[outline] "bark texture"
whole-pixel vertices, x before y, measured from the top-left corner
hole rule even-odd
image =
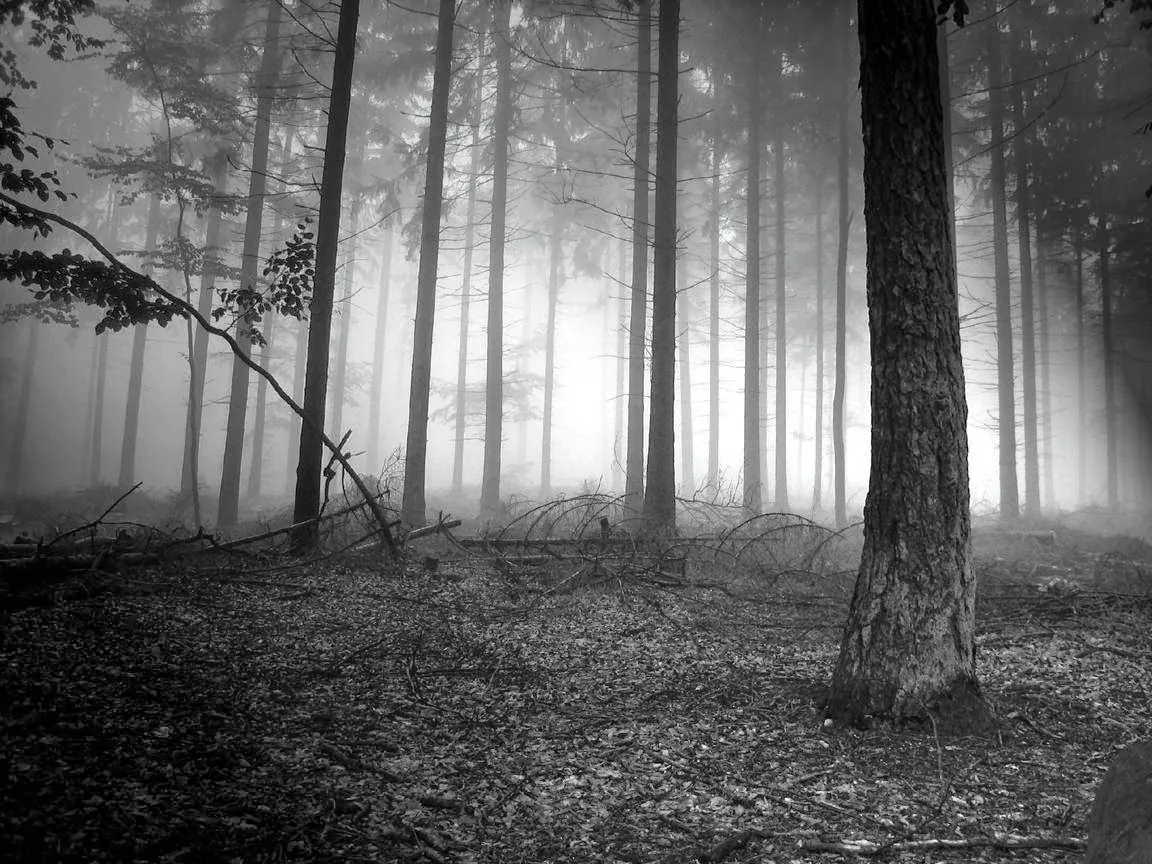
[[[654,226],[653,321],[650,416],[643,518],[648,529],[659,534],[675,533],[675,414],[676,272],[678,89],[680,2],[676,0],[661,0],[658,23],[657,159],[655,185]]]
[[[872,449],[870,486],[865,509],[865,544],[854,596],[832,682],[828,709],[830,717],[857,725],[875,716],[907,721],[939,710],[950,720],[970,728],[986,719],[975,675],[974,617],[976,584],[970,557],[966,411],[955,276],[951,246],[934,12],[930,4],[859,0],[869,321],[872,344]]]
[[[323,457],[323,436],[333,301],[340,221],[340,207],[359,9],[359,0],[343,0],[340,10],[325,143],[316,252],[316,275],[310,309],[304,395],[294,506],[294,522],[313,520],[319,514]],[[308,523],[293,534],[293,544],[299,552],[314,547],[318,532],[315,523]]]
[[[402,521],[413,528],[425,523],[425,483],[433,333],[438,266],[448,111],[455,12],[455,0],[440,0],[433,88],[428,139],[428,149],[423,207],[411,378],[402,513]]]

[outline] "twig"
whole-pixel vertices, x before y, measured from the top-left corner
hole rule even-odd
[[[92,530],[102,524],[105,517],[115,510],[117,506],[143,485],[141,480],[113,501],[94,521],[63,533],[44,546],[44,549],[49,549],[62,540],[83,532]]]

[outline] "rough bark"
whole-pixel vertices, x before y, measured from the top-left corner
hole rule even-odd
[[[408,526],[417,527],[425,523],[425,484],[430,382],[444,176],[444,170],[455,13],[455,0],[440,0],[432,99],[428,137],[426,174],[422,218],[411,380],[405,463],[402,520]]]
[[[998,413],[997,422],[999,450],[1000,513],[1002,519],[1010,521],[1019,518],[1019,498],[1016,463],[1016,431],[1011,287],[1008,248],[1006,204],[1006,174],[1004,150],[1003,84],[1000,51],[1000,36],[997,24],[994,20],[986,24],[989,98],[989,121],[991,128],[990,161],[990,182],[992,195],[996,325]]]
[[[872,357],[872,446],[870,487],[865,508],[865,544],[853,599],[833,678],[828,707],[829,717],[856,725],[874,717],[904,721],[940,714],[948,730],[982,728],[988,718],[975,675],[975,584],[969,536],[966,410],[955,273],[951,247],[934,8],[931,4],[859,0],[869,321]]]
[[[511,65],[510,26],[511,0],[496,0],[493,23],[497,78],[495,114],[493,124],[493,167],[491,233],[490,238],[485,399],[485,425],[480,508],[484,514],[491,515],[499,512],[501,497],[501,468],[503,433],[503,315],[509,134],[511,118]]]
[[[316,242],[316,272],[310,309],[303,409],[293,515],[294,522],[307,523],[293,533],[293,546],[300,551],[314,548],[318,534],[314,519],[319,515],[323,456],[324,419],[329,359],[329,347],[340,221],[340,207],[359,6],[359,0],[343,0],[340,10],[324,152],[319,219]]]
[[[629,343],[625,501],[627,507],[636,513],[641,509],[644,493],[644,386],[646,327],[648,303],[649,185],[651,112],[651,0],[638,0],[638,52],[637,67],[636,142],[633,167],[632,246],[632,268]]]
[[[649,433],[643,516],[647,529],[658,534],[675,534],[675,405],[677,167],[678,99],[680,0],[661,0],[658,21],[657,155],[654,212],[653,320]]]
[[[271,114],[280,57],[279,28],[282,11],[280,2],[269,2],[263,43],[264,49],[258,76],[258,90],[240,281],[242,286],[257,291],[260,266],[260,250],[264,203],[267,180]],[[233,362],[220,489],[217,524],[223,527],[235,525],[238,517],[240,489],[249,382],[249,368],[239,357],[234,357]],[[250,351],[249,327],[241,320],[237,325],[238,342],[245,351]]]

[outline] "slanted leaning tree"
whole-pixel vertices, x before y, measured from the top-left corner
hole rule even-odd
[[[974,635],[976,585],[971,559],[965,398],[955,271],[951,246],[934,3],[859,0],[868,299],[872,357],[871,478],[865,509],[865,543],[854,595],[833,677],[827,712],[832,719],[857,724],[874,715],[904,722],[939,712],[962,728],[981,725],[987,718],[976,677]]]

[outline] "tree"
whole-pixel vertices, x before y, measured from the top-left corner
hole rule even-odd
[[[414,334],[402,511],[402,519],[408,526],[419,526],[425,523],[425,479],[433,333],[446,142],[455,14],[455,0],[440,0],[433,88],[428,140],[428,151],[422,220]]]
[[[496,0],[497,6],[493,17],[497,80],[493,143],[492,205],[488,295],[485,421],[481,500],[481,511],[490,514],[497,512],[500,505],[500,484],[503,426],[503,288],[506,229],[508,154],[512,107],[510,23],[512,0]]]
[[[657,155],[655,186],[654,223],[653,321],[649,437],[643,516],[647,528],[657,533],[670,534],[675,532],[675,404],[677,168],[678,101],[680,1],[661,0],[658,21]]]
[[[760,384],[760,306],[761,302],[760,253],[760,178],[762,162],[762,102],[759,46],[764,32],[762,4],[755,3],[755,22],[751,32],[755,42],[745,54],[748,61],[746,91],[748,101],[746,171],[745,313],[744,322],[743,467],[743,506],[751,514],[760,512],[762,505],[762,482],[760,460],[760,402],[763,397]]]
[[[838,528],[847,527],[845,475],[846,469],[845,425],[846,370],[847,266],[849,235],[853,213],[850,209],[848,175],[851,147],[848,122],[853,90],[850,72],[850,45],[848,28],[844,27],[845,38],[841,53],[843,68],[841,79],[841,96],[838,117],[838,160],[837,164],[838,232],[836,290],[835,346],[835,372],[832,425],[834,469],[833,476],[835,521]]]
[[[775,507],[786,511],[789,505],[787,466],[788,426],[787,373],[786,263],[786,218],[785,157],[783,136],[784,120],[778,117],[773,126],[774,131],[772,144],[774,169],[773,192],[775,207],[775,282],[776,292],[775,315],[776,338],[775,353]],[[773,88],[782,112],[788,99],[784,89],[784,52],[780,50],[774,60],[772,72]]]
[[[975,576],[971,562],[965,397],[955,270],[952,257],[934,4],[860,0],[858,7],[864,142],[869,324],[872,341],[872,440],[871,475],[865,511],[865,543],[854,594],[835,669],[827,708],[830,718],[860,724],[872,716],[909,720],[940,711],[957,721],[986,719],[975,671]]]
[[[324,421],[335,275],[339,236],[341,195],[359,8],[359,0],[343,0],[340,9],[324,151],[319,218],[316,240],[316,262],[308,332],[307,363],[293,517],[295,523],[305,523],[294,531],[293,544],[299,551],[315,547],[318,531],[314,519],[319,515],[323,453]]]
[[[1016,432],[1011,290],[1008,251],[1006,200],[1006,174],[1004,149],[1003,90],[998,19],[994,17],[984,25],[988,27],[986,47],[988,68],[988,117],[991,129],[990,160],[991,164],[990,179],[992,199],[996,321],[998,414],[997,421],[999,448],[1000,490],[1000,515],[1002,519],[1013,520],[1019,517],[1019,498],[1016,464]]]
[[[632,265],[630,296],[626,452],[625,472],[626,504],[635,511],[640,509],[644,493],[644,363],[646,339],[649,218],[648,210],[651,108],[651,0],[638,0],[638,45],[635,134],[636,145],[633,160]]]
[[[273,0],[268,5],[259,78],[256,117],[253,134],[252,155],[240,280],[241,290],[257,296],[257,282],[260,260],[259,255],[267,179],[272,103],[280,60],[279,34],[281,7],[279,0]],[[239,357],[233,357],[233,363],[217,519],[218,526],[235,526],[238,517],[249,378],[249,370]],[[246,348],[251,346],[251,311],[245,309],[237,324],[238,342]]]

